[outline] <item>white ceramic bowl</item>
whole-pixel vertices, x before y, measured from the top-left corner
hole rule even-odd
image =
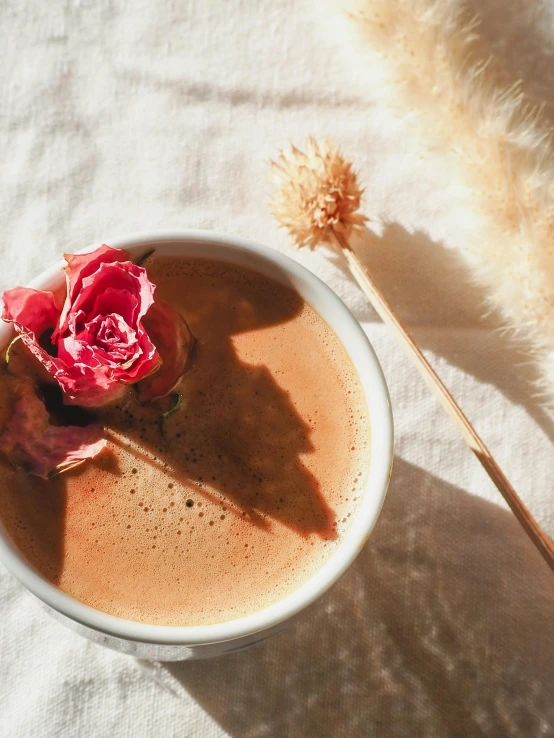
[[[244,266],[292,286],[316,311],[334,331],[350,357],[359,376],[366,398],[371,425],[371,458],[367,482],[349,530],[330,558],[307,582],[285,598],[262,610],[241,618],[215,625],[183,627],[149,625],[119,618],[94,609],[67,595],[39,575],[23,558],[0,523],[0,559],[15,577],[65,623],[95,641],[141,658],[172,660],[207,657],[237,650],[267,637],[281,628],[324,593],[344,572],[362,549],[378,517],[387,489],[393,457],[393,423],[387,387],[377,358],[363,330],[342,302],[323,282],[293,260],[267,247],[235,237],[204,231],[182,230],[134,234],[105,241],[110,245],[127,250],[134,257],[154,248],[158,254],[210,258]],[[62,261],[32,281],[30,286],[39,289],[53,289],[63,284]],[[11,334],[11,326],[2,323],[0,327],[0,346],[5,345]]]

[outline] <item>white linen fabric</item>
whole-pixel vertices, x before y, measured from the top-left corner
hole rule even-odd
[[[364,71],[337,50],[320,20],[324,7],[315,0],[126,1],[122,0],[5,0],[0,5],[0,144],[3,154],[0,211],[3,230],[0,289],[25,283],[62,254],[130,231],[192,226],[236,233],[280,249],[309,267],[338,293],[361,322],[379,355],[390,387],[396,426],[395,468],[387,501],[370,542],[346,575],[303,619],[285,632],[249,650],[205,663],[143,664],[84,641],[52,619],[2,568],[0,572],[0,737],[148,736],[213,738],[407,736],[545,737],[554,735],[554,579],[451,424],[337,258],[328,251],[297,252],[269,215],[268,159],[291,139],[300,144],[307,134],[331,135],[354,161],[366,188],[365,212],[375,220],[359,245],[384,292],[390,297],[540,523],[554,536],[553,471],[554,419],[534,397],[525,347],[514,347],[498,329],[495,315],[484,318],[483,299],[453,247],[463,238],[479,238],[478,222],[455,178],[448,155],[419,150],[414,133],[419,123],[385,104],[364,82]],[[484,0],[485,32],[515,74],[523,75],[537,100],[552,94],[552,6],[526,0]]]

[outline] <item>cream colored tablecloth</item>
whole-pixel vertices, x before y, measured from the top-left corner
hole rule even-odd
[[[389,107],[364,83],[364,71],[334,47],[320,21],[324,6],[316,0],[162,0],[49,0],[5,0],[0,5],[0,109],[2,261],[0,289],[28,280],[62,253],[132,230],[192,226],[241,234],[291,254],[331,285],[361,321],[381,359],[390,388],[396,421],[396,461],[389,496],[371,541],[356,563],[308,617],[283,634],[252,649],[207,663],[143,664],[88,643],[49,618],[3,569],[0,573],[0,736],[10,738],[149,736],[213,738],[407,736],[533,738],[554,736],[554,580],[478,465],[339,262],[327,252],[296,253],[268,214],[267,160],[290,139],[300,142],[309,133],[332,136],[355,161],[366,188],[366,214],[381,220],[360,246],[383,288],[396,305],[538,519],[554,535],[552,418],[533,397],[525,355],[493,329],[497,319],[482,320],[482,296],[474,287],[454,247],[464,238],[480,237],[447,155],[417,149],[413,133],[418,122]],[[538,0],[485,0],[485,32],[515,74],[523,74],[537,100],[552,93],[552,7],[540,17]]]

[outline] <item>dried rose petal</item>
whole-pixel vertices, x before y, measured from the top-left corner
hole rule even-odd
[[[153,304],[155,287],[149,280],[145,269],[130,262],[126,252],[103,245],[91,253],[65,256],[68,263],[66,270],[67,293],[63,309],[57,306],[53,294],[21,287],[6,291],[3,296],[4,304],[3,319],[12,323],[27,348],[62,388],[65,403],[91,407],[101,406],[118,399],[125,393],[127,385],[137,382],[158,369],[160,358],[141,321]],[[50,349],[41,344],[44,331],[53,327]]]
[[[59,317],[60,310],[56,303],[53,293],[24,287],[17,287],[3,292],[3,307],[2,320],[19,324],[24,324],[28,331],[40,335],[47,329],[55,327]]]
[[[148,401],[164,397],[172,391],[183,374],[191,364],[195,340],[185,320],[170,304],[162,300],[157,300],[143,319],[144,327],[157,349],[162,361],[162,365],[155,373],[144,379],[138,384],[139,396],[140,401]]]
[[[54,426],[50,424],[49,416],[44,404],[36,395],[32,383],[19,380],[14,386],[13,392],[15,400],[11,417],[0,435],[0,449],[9,459],[14,466],[36,476],[47,478],[64,471],[98,455],[108,445],[99,426]]]
[[[128,255],[122,250],[112,248],[105,244],[97,249],[85,254],[63,254],[68,266],[63,269],[66,273],[67,294],[66,300],[61,313],[58,330],[60,334],[67,323],[67,319],[73,303],[80,292],[83,280],[96,272],[102,263],[108,263],[128,261]],[[52,339],[56,340],[58,333]]]

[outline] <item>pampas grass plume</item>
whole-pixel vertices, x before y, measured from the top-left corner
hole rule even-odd
[[[554,161],[549,133],[541,123],[540,111],[527,105],[519,85],[507,86],[498,65],[486,57],[481,46],[476,21],[454,0],[336,0],[333,4],[345,13],[362,46],[382,54],[388,77],[384,92],[394,91],[394,103],[422,114],[434,143],[457,153],[464,181],[475,193],[484,216],[485,228],[478,240],[463,245],[463,250],[473,265],[476,278],[485,289],[491,306],[499,312],[515,337],[523,339],[538,362],[542,378],[542,389],[554,398]]]

